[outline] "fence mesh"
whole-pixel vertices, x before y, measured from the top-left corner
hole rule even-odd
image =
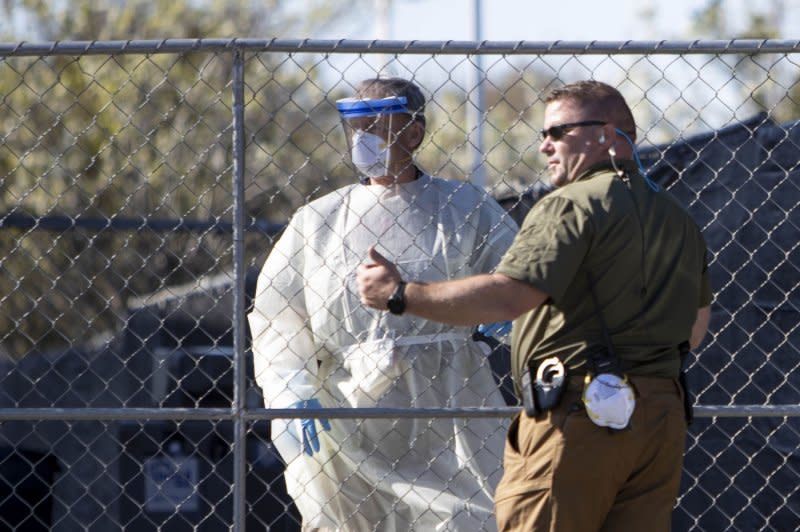
[[[240,342],[261,266],[285,224],[297,209],[354,181],[335,100],[351,95],[358,81],[381,74],[412,78],[427,95],[427,134],[415,160],[429,174],[480,184],[519,221],[542,193],[544,161],[537,152],[546,92],[564,83],[585,78],[601,79],[619,88],[634,110],[642,158],[650,174],[686,204],[708,240],[715,299],[709,338],[692,356],[689,374],[699,416],[690,428],[681,492],[675,514],[674,530],[790,530],[800,524],[800,498],[795,480],[800,472],[798,345],[800,154],[798,42],[770,41],[631,43],[425,43],[231,40],[20,44],[0,47],[0,86],[4,110],[0,127],[0,385],[0,527],[19,530],[300,530],[300,514],[286,490],[284,463],[273,445],[273,426],[293,413],[265,409],[247,341]],[[492,376],[506,402],[465,404],[444,396],[439,409],[342,409],[328,413],[355,426],[410,419],[424,434],[445,419],[465,428],[468,422],[491,421],[502,436],[502,422],[519,406],[509,389],[507,350],[496,347],[477,370]],[[236,95],[244,111],[237,120]]]

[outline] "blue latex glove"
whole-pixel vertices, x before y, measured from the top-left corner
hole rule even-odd
[[[496,337],[508,335],[512,328],[512,321],[503,321],[489,324],[481,324],[477,326],[477,331],[487,337]]]
[[[310,456],[319,451],[320,447],[316,423],[316,419],[299,419],[302,430],[302,437],[303,449],[305,453]],[[293,408],[322,408],[318,399],[313,398],[304,401],[300,401],[292,405]],[[329,431],[331,428],[329,421],[320,417],[319,421],[323,430]]]

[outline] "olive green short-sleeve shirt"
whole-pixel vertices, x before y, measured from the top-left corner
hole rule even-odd
[[[589,276],[616,351],[632,374],[676,377],[680,367],[679,344],[688,340],[699,308],[709,305],[712,299],[707,270],[706,245],[699,229],[682,206],[666,191],[653,191],[639,174],[632,162],[626,162],[627,182],[605,167],[591,169],[579,180],[563,187],[540,200],[529,213],[496,272],[531,284],[549,295],[545,303],[515,320],[512,336],[512,366],[516,383],[528,360],[557,356],[574,372],[584,371],[587,354],[604,347],[603,332],[589,288]]]

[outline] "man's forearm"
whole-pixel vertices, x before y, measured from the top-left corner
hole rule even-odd
[[[690,345],[691,349],[695,349],[700,346],[704,337],[707,332],[710,320],[711,314],[710,306],[706,306],[698,309],[695,321],[692,328],[690,340]]]
[[[358,266],[356,275],[361,301],[366,306],[380,310],[387,310],[390,296],[394,304],[400,296],[397,291],[402,281],[407,281],[403,304],[399,303],[400,310],[434,321],[455,325],[473,325],[511,320],[543,303],[548,296],[529,284],[498,273],[477,275],[464,278],[433,283],[418,283],[411,279],[403,279],[396,266],[377,251],[374,246],[368,252],[369,261]]]
[[[406,312],[434,321],[456,325],[472,325],[510,320],[544,302],[546,295],[529,285],[500,274],[483,274],[465,278],[430,284],[411,282],[406,286]]]

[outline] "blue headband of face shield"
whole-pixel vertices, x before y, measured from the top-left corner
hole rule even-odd
[[[349,98],[341,99],[336,101],[336,106],[342,118],[346,119],[350,118],[374,116],[382,114],[396,114],[401,113],[410,114],[407,103],[407,98],[403,96],[394,96],[380,99],[365,99]]]

